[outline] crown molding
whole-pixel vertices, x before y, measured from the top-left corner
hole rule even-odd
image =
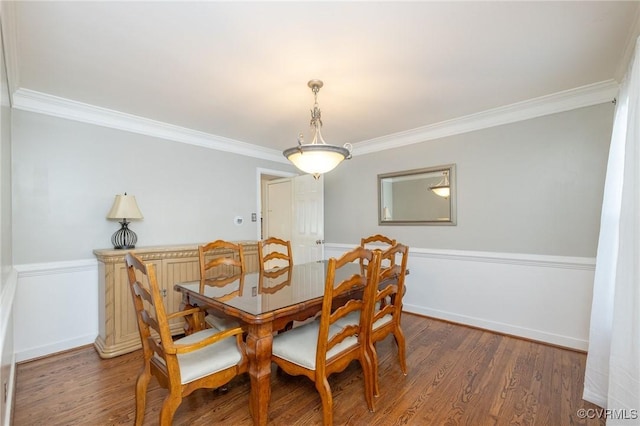
[[[614,79],[596,83],[517,103],[413,129],[352,144],[354,155],[371,153],[427,141],[483,129],[516,122],[612,101],[617,96],[619,85]]]
[[[614,79],[597,83],[537,98],[418,128],[359,142],[353,144],[355,155],[371,153],[469,132],[612,101],[617,96],[619,85]],[[27,89],[21,88],[13,93],[13,107],[20,110],[28,111],[126,131],[237,154],[282,163],[289,163],[279,151],[215,135],[87,104]]]
[[[13,107],[20,110],[38,113],[101,126],[188,144],[281,163],[289,163],[280,151],[259,146],[236,140],[145,118],[83,103],[35,91],[21,88],[14,93],[13,98],[14,102]]]

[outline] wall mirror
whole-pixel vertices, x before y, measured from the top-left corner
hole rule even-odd
[[[456,225],[456,217],[455,164],[449,164],[440,166],[382,174],[378,175],[378,209],[379,225]]]

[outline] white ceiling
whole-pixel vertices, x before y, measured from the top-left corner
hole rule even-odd
[[[314,77],[325,82],[317,98],[323,114],[323,135],[329,144],[366,143],[371,139],[407,131],[547,95],[623,77],[637,31],[638,2],[257,2],[21,2],[11,3],[10,23],[3,17],[3,33],[9,33],[9,85],[190,129],[240,142],[281,150],[293,145],[302,130],[310,141],[309,122],[313,96],[306,82]]]

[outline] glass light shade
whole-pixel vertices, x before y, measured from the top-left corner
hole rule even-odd
[[[107,219],[143,219],[143,215],[138,207],[135,196],[125,194],[123,195],[116,195],[113,205],[107,215]]]
[[[446,198],[450,196],[450,187],[448,186],[436,186],[429,188],[437,195]]]
[[[304,172],[315,175],[322,174],[332,170],[342,161],[349,156],[349,149],[332,145],[320,144],[306,144],[284,150],[283,155],[295,165],[296,167]]]

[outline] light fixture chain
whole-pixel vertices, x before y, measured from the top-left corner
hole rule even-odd
[[[314,130],[314,134],[312,143],[314,144],[319,142],[323,144],[326,144],[321,134],[321,128],[323,124],[321,117],[321,111],[318,104],[317,97],[320,87],[320,85],[315,84],[311,86],[312,91],[314,94],[314,103],[313,108],[311,111],[311,118],[310,125]]]

